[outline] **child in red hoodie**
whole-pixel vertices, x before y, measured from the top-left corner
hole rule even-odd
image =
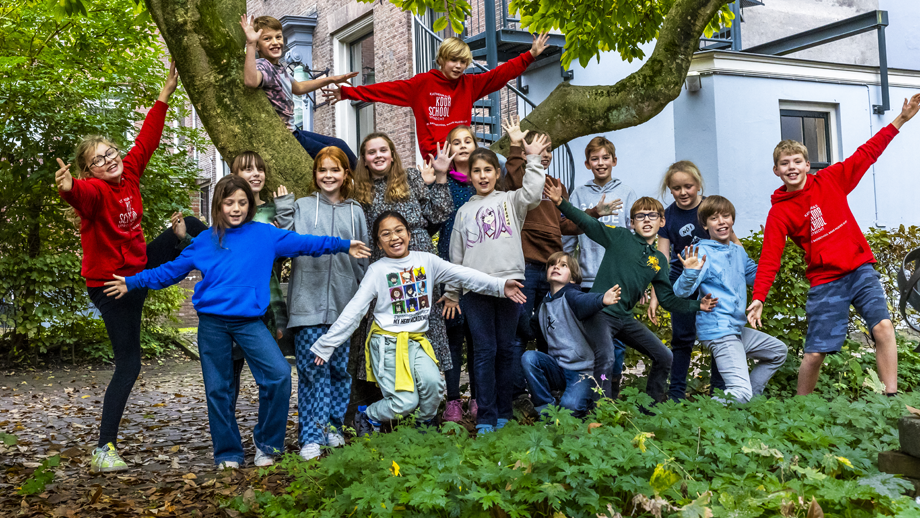
[[[774,149],[774,174],[782,179],[784,186],[775,191],[765,228],[762,252],[753,289],[753,302],[748,308],[748,322],[756,329],[761,323],[763,303],[779,269],[780,261],[787,236],[806,251],[806,275],[811,285],[806,304],[806,314],[809,322],[804,356],[799,372],[797,391],[799,395],[809,394],[814,390],[825,356],[839,352],[846,336],[849,305],[853,305],[866,322],[876,343],[878,371],[889,395],[897,394],[897,355],[895,335],[879,275],[872,266],[876,260],[848,205],[847,196],[858,184],[863,175],[878,158],[903,125],[920,110],[920,93],[905,99],[901,114],[857,150],[852,156],[813,175],[809,175],[810,164],[806,147],[797,141],[783,140]]]
[[[440,68],[417,75],[407,80],[392,81],[356,87],[332,85],[323,90],[325,98],[333,104],[344,99],[371,102],[380,102],[394,105],[411,107],[416,120],[416,129],[422,157],[437,156],[436,145],[445,141],[450,131],[456,126],[472,124],[472,113],[474,101],[499,90],[510,81],[518,77],[545,50],[548,34],[534,36],[532,49],[486,73],[471,75],[464,74],[473,59],[468,45],[458,38],[452,37],[444,40],[439,48],[436,61]]]

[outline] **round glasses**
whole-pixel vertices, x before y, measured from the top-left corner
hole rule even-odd
[[[119,154],[119,150],[114,147],[110,147],[105,153],[104,155],[99,155],[95,156],[91,162],[92,165],[98,167],[102,167],[107,161],[112,160]]]
[[[634,220],[638,221],[642,221],[646,219],[650,221],[655,221],[659,219],[660,215],[658,212],[654,212],[650,213],[636,213],[633,218]]]

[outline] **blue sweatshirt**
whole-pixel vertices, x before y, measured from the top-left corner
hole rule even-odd
[[[195,309],[201,313],[232,317],[262,317],[269,305],[269,284],[273,263],[279,257],[293,257],[303,255],[317,256],[349,251],[350,241],[328,236],[303,235],[258,222],[249,222],[235,228],[226,229],[222,244],[218,244],[216,230],[202,232],[175,260],[125,279],[128,289],[148,288],[161,289],[180,282],[194,269],[202,271],[202,280],[196,285],[192,299]]]
[[[696,317],[697,335],[700,340],[712,340],[731,335],[740,335],[746,324],[747,286],[753,284],[757,270],[757,263],[750,259],[743,247],[734,243],[722,244],[713,240],[707,239],[699,242],[699,255],[707,257],[702,269],[685,269],[674,285],[674,293],[679,297],[687,298],[698,289],[701,297],[711,293],[713,297],[720,299],[712,312],[699,312]]]
[[[559,366],[567,370],[583,372],[592,372],[594,367],[594,351],[586,336],[584,321],[604,308],[603,299],[605,293],[584,293],[574,284],[567,284],[554,294],[548,292],[539,311],[539,320],[542,331],[547,342],[549,355],[554,358]]]

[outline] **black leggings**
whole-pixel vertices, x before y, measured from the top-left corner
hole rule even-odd
[[[132,290],[120,299],[106,296],[104,292],[105,287],[88,287],[88,293],[93,303],[100,312],[113,348],[115,370],[105,392],[98,445],[101,447],[110,442],[115,444],[121,419],[130,393],[141,369],[141,357],[140,340],[142,308],[147,294],[147,289]],[[181,251],[177,247],[179,241],[171,229],[167,229],[147,245],[147,262],[146,269],[154,268],[175,259]],[[194,237],[209,228],[195,217],[185,217],[187,233]]]

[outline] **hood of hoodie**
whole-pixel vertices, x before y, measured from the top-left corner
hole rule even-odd
[[[797,191],[788,191],[785,185],[775,190],[771,197],[771,204],[776,204],[785,201],[791,200],[800,196],[810,190],[813,185],[813,178],[811,174],[806,175],[806,182],[803,188]]]
[[[615,189],[622,184],[621,180],[615,177],[611,177],[611,179],[603,186],[599,186],[593,179],[584,184],[584,186],[599,194],[609,192]]]

